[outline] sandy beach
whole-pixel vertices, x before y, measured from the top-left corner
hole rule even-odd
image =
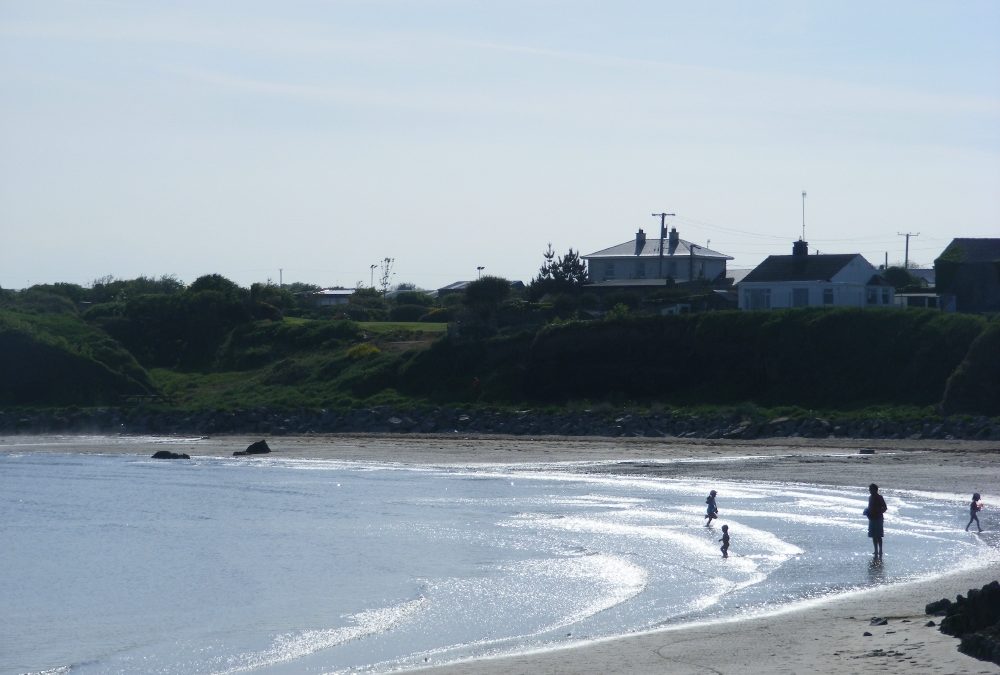
[[[924,608],[931,600],[958,595],[1000,578],[1000,565],[993,564],[935,579],[892,586],[788,608],[770,615],[738,621],[674,628],[521,655],[472,661],[422,670],[440,673],[863,673],[998,673],[1000,667],[958,653],[958,640],[928,626]],[[1000,529],[1000,517],[989,507],[1000,493],[1000,446],[994,442],[950,441],[892,441],[788,439],[737,441],[564,438],[456,437],[379,436],[285,437],[267,439],[272,449],[281,456],[422,464],[475,464],[551,462],[575,463],[574,469],[666,477],[674,476],[818,483],[854,487],[864,496],[869,483],[876,482],[886,490],[902,489],[961,494],[982,493],[988,506],[980,516],[987,531]],[[259,437],[212,438],[208,447],[241,450]],[[176,443],[170,450],[206,455],[205,443]],[[956,528],[964,527],[965,503],[956,503]],[[0,451],[8,450],[18,437],[0,438]],[[886,538],[885,565],[892,564],[892,541]],[[888,625],[870,626],[872,616],[888,618]],[[870,550],[870,541],[859,539],[859,550]],[[32,451],[60,450],[43,443]],[[130,452],[127,442],[116,451]]]

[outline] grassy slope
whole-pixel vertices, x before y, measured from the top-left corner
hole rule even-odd
[[[72,314],[40,314],[3,310],[0,314],[0,370],[4,375],[0,380],[0,405],[77,405],[118,404],[124,396],[153,393],[154,386],[147,373],[126,350],[104,333],[88,325]]]

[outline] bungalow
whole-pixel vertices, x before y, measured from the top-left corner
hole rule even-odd
[[[792,255],[770,256],[739,282],[739,309],[746,310],[817,306],[886,307],[894,304],[894,289],[879,276],[876,269],[861,254],[826,254],[808,255],[808,243],[801,240],[794,242]]]
[[[950,296],[954,298],[957,312],[993,312],[1000,311],[1000,238],[955,238],[935,261],[936,291],[943,296]]]
[[[679,238],[677,229],[672,227],[668,235],[662,227],[660,238],[648,240],[644,231],[639,229],[634,239],[581,257],[587,262],[589,282],[596,286],[634,287],[645,286],[662,286],[665,280],[688,282],[697,280],[720,281],[726,278],[726,261],[734,258]]]

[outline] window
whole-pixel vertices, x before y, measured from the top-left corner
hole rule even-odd
[[[770,298],[770,289],[766,288],[753,288],[744,290],[744,308],[753,310],[758,309],[770,309],[771,305]]]
[[[869,287],[867,290],[867,304],[872,305],[878,303],[878,298],[877,289]]]
[[[882,304],[886,304],[886,305],[890,304],[890,292],[888,288],[882,288]]]
[[[809,288],[792,288],[792,307],[804,307],[809,305]]]
[[[607,262],[605,265],[605,270],[604,279],[615,279],[616,272],[615,271],[615,266],[614,262]]]
[[[645,262],[641,261],[637,263],[636,270],[636,278],[642,279],[646,277]]]
[[[834,305],[834,293],[833,288],[823,288],[823,305]]]

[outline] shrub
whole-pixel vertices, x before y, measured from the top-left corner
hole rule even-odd
[[[354,360],[358,360],[367,359],[379,355],[381,352],[378,347],[370,343],[362,343],[353,346],[347,350],[347,356]]]

